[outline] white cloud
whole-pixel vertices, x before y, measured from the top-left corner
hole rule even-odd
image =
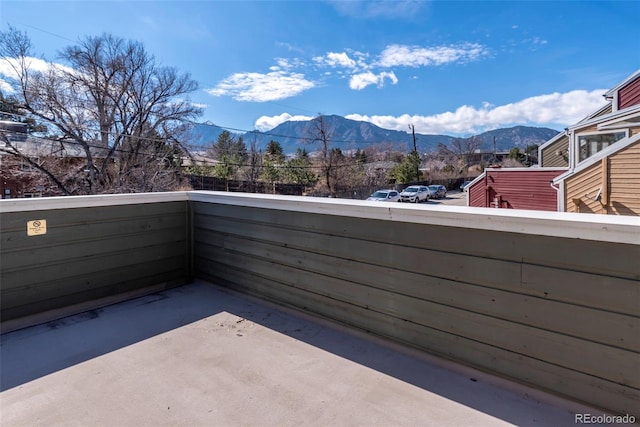
[[[489,54],[489,50],[483,45],[472,43],[468,43],[455,46],[443,46],[428,48],[416,46],[396,45],[387,46],[380,55],[376,65],[384,67],[405,66],[413,67],[430,66],[436,66],[451,63],[464,63],[477,60]]]
[[[7,94],[11,94],[15,93],[15,91],[11,85],[6,81],[2,79],[0,79],[0,91],[3,91],[1,92]]]
[[[29,69],[35,72],[45,72],[55,67],[55,68],[69,72],[73,71],[72,69],[61,64],[53,63],[34,57],[25,57],[24,59],[26,64]],[[4,57],[0,59],[0,75],[3,75],[8,78],[14,79],[18,78],[15,69],[19,69],[18,58],[10,58]]]
[[[289,121],[307,121],[312,119],[314,117],[298,115],[294,117],[288,113],[283,113],[276,116],[263,116],[257,119],[254,126],[258,130],[264,132],[270,130],[274,128],[280,124]]]
[[[327,65],[332,67],[336,67],[355,68],[357,65],[356,61],[350,58],[348,54],[344,52],[340,53],[332,52],[328,52],[325,56],[315,57],[314,56],[313,61],[320,65]]]
[[[351,89],[356,90],[361,90],[372,84],[382,87],[384,84],[385,79],[390,80],[392,84],[396,84],[398,80],[393,71],[389,72],[382,72],[378,74],[375,74],[369,71],[367,72],[353,75],[350,80],[349,85]]]
[[[278,57],[280,58],[275,58],[277,65],[269,68],[273,71],[284,70],[290,70],[294,68],[298,68],[303,67],[306,65],[301,59],[297,58],[284,58]]]
[[[393,70],[377,72],[380,68],[387,69],[393,67],[418,67],[435,66],[450,63],[464,63],[477,60],[489,53],[488,49],[479,44],[466,43],[453,46],[444,46],[428,48],[418,46],[390,45],[385,48],[375,61],[371,62],[367,53],[349,49],[342,52],[329,52],[311,59],[317,67],[313,72],[324,73],[317,75],[326,77],[349,78],[349,87],[353,90],[361,90],[371,85],[382,87],[388,81],[394,85],[398,83],[398,78]],[[242,101],[261,102],[285,99],[317,86],[321,80],[315,82],[306,78],[304,74],[295,72],[310,65],[298,58],[275,58],[276,64],[269,67],[269,73],[250,72],[233,74],[223,80],[213,88],[206,91],[213,96],[229,96],[236,100]],[[331,68],[329,72],[321,68]]]
[[[453,112],[447,112],[429,116],[410,115],[406,114],[398,116],[368,116],[357,114],[352,114],[344,117],[354,120],[370,122],[383,128],[403,131],[407,131],[409,124],[414,124],[416,132],[427,134],[442,134],[467,135],[501,127],[520,125],[555,126],[567,126],[577,122],[604,105],[602,95],[607,89],[599,89],[594,91],[577,90],[565,93],[556,93],[537,96],[497,107],[486,103],[479,108],[465,105],[460,107]]]
[[[263,102],[283,99],[294,96],[315,86],[313,82],[305,79],[304,75],[299,73],[291,73],[280,71],[273,71],[267,74],[257,73],[236,73],[226,78],[213,88],[205,91],[214,96],[230,96],[234,99],[239,101],[258,102]]]

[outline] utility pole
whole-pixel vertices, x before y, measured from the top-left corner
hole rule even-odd
[[[494,134],[493,139],[493,164],[496,164],[497,162],[497,156],[496,141],[496,137]]]
[[[419,169],[420,165],[420,158],[419,154],[417,150],[417,146],[415,132],[415,128],[413,124],[410,124],[409,127],[410,128],[412,132],[413,144],[413,152],[416,158],[416,180],[420,182],[420,173]]]

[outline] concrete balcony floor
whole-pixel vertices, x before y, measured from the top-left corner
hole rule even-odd
[[[601,412],[467,368],[321,320],[199,281],[185,286],[2,335],[1,364],[0,425],[5,426],[152,426],[173,425],[196,426],[493,426],[497,425],[548,426],[574,425],[575,412]]]

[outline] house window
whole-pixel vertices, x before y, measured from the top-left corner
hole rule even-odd
[[[598,152],[606,148],[610,145],[626,137],[626,132],[616,132],[614,133],[605,133],[582,135],[578,135],[579,158],[579,162],[581,162],[592,156]]]

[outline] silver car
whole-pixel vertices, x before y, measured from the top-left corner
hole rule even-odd
[[[400,202],[410,202],[417,203],[429,200],[429,191],[428,187],[424,186],[420,186],[414,185],[415,186],[410,186],[403,190],[400,194]]]
[[[398,191],[394,190],[379,190],[374,193],[365,200],[374,201],[385,201],[396,202],[400,200],[400,196]]]

